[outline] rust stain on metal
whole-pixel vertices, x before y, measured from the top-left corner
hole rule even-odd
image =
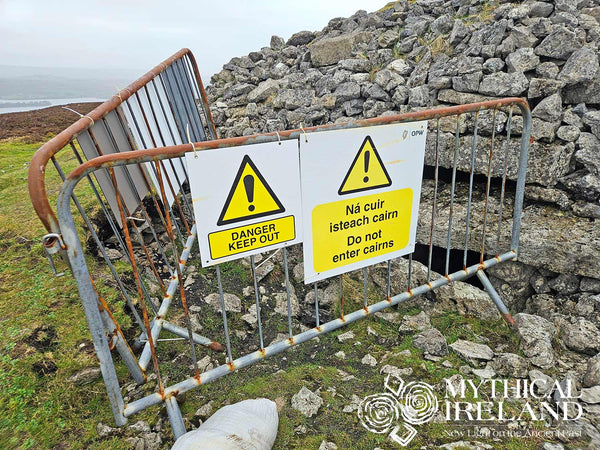
[[[209,347],[212,351],[219,352],[224,352],[226,349],[223,345],[217,342],[214,341],[213,340],[209,346]]]
[[[294,346],[295,345],[295,341],[294,341],[293,337],[289,337],[291,338],[288,338],[288,343],[289,341],[290,346]]]
[[[368,307],[364,306],[366,307],[361,308],[365,311],[365,313],[368,317],[369,313],[369,311]]]
[[[233,363],[234,362],[231,362],[227,363],[227,365],[228,366],[230,371],[232,372],[235,371],[235,367]]]
[[[510,325],[512,326],[516,325],[516,323],[514,319],[510,313],[501,313],[501,315],[506,322]]]
[[[261,357],[265,357],[266,354],[265,349],[259,349],[258,351],[261,356]]]

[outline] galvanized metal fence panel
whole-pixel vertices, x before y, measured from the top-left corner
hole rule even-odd
[[[122,426],[128,417],[152,405],[165,404],[176,438],[186,431],[177,403],[178,395],[318,336],[435,289],[476,275],[508,323],[513,319],[484,273],[487,268],[517,258],[531,120],[528,106],[522,99],[506,99],[311,128],[216,140],[203,89],[190,53],[183,50],[135,85],[96,116],[79,120],[80,131],[68,130],[38,156],[36,162],[52,160],[65,181],[59,194],[56,219],[40,197],[42,179],[34,167],[30,180],[31,194],[38,213],[48,228],[47,246],[63,252],[75,276],[116,422]],[[195,245],[196,234],[186,169],[181,159],[186,152],[230,147],[253,143],[304,138],[320,131],[418,121],[429,120],[430,135],[426,160],[432,174],[424,183],[417,239],[427,245],[426,274],[417,274],[412,255],[362,270],[363,291],[359,309],[349,312],[343,309],[350,299],[338,298],[339,316],[331,320],[321,321],[318,284],[314,284],[314,323],[303,323],[292,315],[288,248],[282,249],[282,284],[286,289],[287,314],[281,320],[288,338],[266,345],[264,324],[255,257],[249,260],[257,314],[256,349],[235,343],[225,305],[221,266],[213,267],[221,311],[214,316],[222,322],[223,335],[206,337],[194,332],[183,276]],[[164,332],[173,338],[186,340],[191,365],[186,378],[166,386],[162,374]],[[95,281],[87,266],[72,208],[74,203],[113,281],[111,286]],[[113,353],[115,349],[136,383],[144,383],[148,369],[157,375],[156,392],[125,403]],[[77,199],[77,186],[85,179],[100,207],[103,228],[98,233],[90,218]],[[65,178],[54,155],[67,142],[82,164]],[[127,304],[130,323],[138,328],[137,339],[127,342],[116,313],[115,299]],[[223,364],[201,373],[196,362],[206,352],[214,352]],[[369,271],[379,277],[380,300],[370,303],[368,295]],[[434,275],[434,247],[445,250],[442,275]],[[520,135],[511,134],[511,123],[516,112],[522,117],[523,129]],[[440,161],[452,167],[449,181],[440,179]],[[451,252],[462,251],[461,268],[451,266]],[[477,191],[475,176],[485,176],[486,192]],[[113,264],[115,250],[127,264],[127,269]],[[74,141],[75,135],[85,155],[95,157],[84,162]],[[473,250],[480,254],[477,264],[470,263]],[[345,277],[336,280],[341,295]],[[401,281],[397,275],[400,269],[407,270]],[[468,181],[458,183],[458,173]],[[187,129],[194,143],[187,143]]]

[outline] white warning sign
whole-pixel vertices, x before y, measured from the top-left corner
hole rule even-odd
[[[315,133],[308,136],[308,142],[301,141],[300,151],[302,191],[305,283],[313,282],[410,253],[414,250],[422,176],[427,122],[409,123]]]
[[[297,140],[249,145],[237,148],[208,150],[186,154],[202,264],[204,267],[301,242],[301,213],[299,165]]]

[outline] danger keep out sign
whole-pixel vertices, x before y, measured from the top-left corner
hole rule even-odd
[[[308,143],[301,139],[300,153],[304,239],[304,261],[305,283],[313,282],[413,252],[415,243],[427,126],[427,121],[412,123],[314,133],[308,136]]]
[[[202,263],[204,267],[301,242],[301,215],[299,166],[297,140],[249,145],[230,149],[207,150],[185,154],[188,169]]]

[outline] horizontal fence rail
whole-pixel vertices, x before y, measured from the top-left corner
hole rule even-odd
[[[333,330],[456,281],[477,276],[507,322],[513,319],[484,273],[485,269],[516,258],[518,253],[531,121],[528,103],[517,97],[364,120],[218,140],[192,53],[183,49],[42,147],[31,163],[29,186],[35,209],[48,231],[46,247],[65,255],[76,281],[117,425],[125,424],[128,417],[148,407],[164,403],[176,438],[186,431],[176,396]],[[296,251],[289,246],[259,262],[254,256],[245,261],[256,306],[256,328],[247,342],[236,338],[232,325],[239,318],[226,309],[225,278],[221,265],[204,269],[203,276],[215,296],[216,309],[198,301],[186,278],[188,264],[200,262],[196,249],[197,234],[189,186],[190,175],[183,158],[186,153],[218,148],[222,150],[255,143],[305,139],[318,132],[421,121],[428,120],[429,128],[425,161],[428,168],[423,186],[417,235],[427,254],[420,264],[413,254],[314,284],[311,319],[300,320],[292,313],[290,269]],[[260,264],[279,265],[277,284],[285,286],[286,314],[280,317],[286,336],[267,344],[274,330],[263,321]],[[181,368],[181,380],[166,381],[164,374],[167,346],[162,342],[177,340],[191,365]],[[148,370],[155,374],[156,392],[132,398],[122,392],[126,380],[120,380],[114,364],[124,364],[135,383],[146,383]],[[50,208],[44,178],[46,165],[51,160],[63,182],[58,194],[56,214]],[[319,304],[319,285],[336,288],[339,296],[333,310]],[[80,164],[66,176],[59,163],[58,151],[65,146]],[[363,282],[364,299],[343,298],[344,285],[352,280]],[[202,336],[197,317],[219,321],[218,336]],[[207,369],[198,364],[208,354],[221,364]],[[434,270],[435,251],[444,254],[439,275]],[[440,176],[440,161],[449,161],[452,168],[447,176]],[[373,285],[381,299],[368,299],[367,292]],[[86,255],[103,264],[91,271]],[[522,126],[515,130],[514,120],[518,115]],[[356,304],[360,307],[348,313],[343,309]],[[455,263],[457,250],[461,254],[458,268]]]

